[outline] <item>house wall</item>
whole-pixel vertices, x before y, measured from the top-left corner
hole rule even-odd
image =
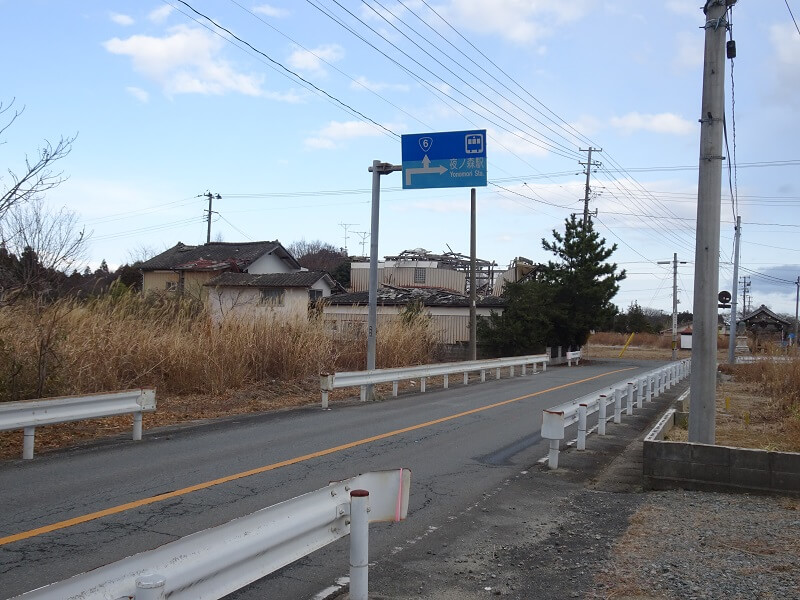
[[[429,261],[418,266],[394,266],[394,263],[379,265],[378,270],[378,283],[401,287],[428,287],[448,290],[464,294],[467,274],[460,271],[432,266]],[[368,291],[369,273],[368,263],[352,263],[351,268],[351,292]],[[425,272],[425,282],[415,282],[415,274],[416,268],[423,268]]]
[[[213,323],[219,323],[224,319],[237,318],[250,320],[267,317],[280,317],[285,319],[300,318],[306,319],[308,312],[308,293],[307,288],[290,288],[284,289],[284,300],[282,305],[275,305],[262,302],[261,290],[257,288],[245,287],[217,287],[208,289],[208,304]]]
[[[247,272],[253,274],[284,273],[296,272],[296,269],[291,268],[287,263],[273,254],[265,254],[256,260],[247,268]]]
[[[152,271],[143,273],[143,293],[149,292],[177,294],[178,287],[181,275],[180,271]],[[208,281],[219,274],[218,272],[204,271],[198,271],[194,272],[184,272],[183,290],[185,295],[193,297],[204,302],[207,295],[207,290],[204,286]],[[167,286],[167,282],[174,282],[176,286],[174,291],[168,291]]]
[[[426,314],[430,317],[431,325],[438,342],[445,344],[454,344],[465,343],[469,341],[469,307],[426,307]],[[331,331],[344,334],[361,330],[365,332],[368,315],[368,307],[356,305],[345,306],[327,305],[323,308],[324,321]],[[400,306],[377,306],[378,328],[382,325],[400,318],[400,314],[404,307]],[[479,316],[489,316],[491,309],[478,306],[475,313]],[[502,314],[503,308],[498,308],[494,311]]]

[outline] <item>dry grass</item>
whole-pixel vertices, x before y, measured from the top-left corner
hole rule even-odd
[[[366,339],[362,334],[336,340],[319,319],[266,319],[249,322],[232,320],[215,326],[204,311],[191,303],[128,295],[118,298],[108,297],[86,304],[66,300],[48,306],[26,303],[0,308],[0,401],[71,395],[140,387],[156,387],[158,412],[145,415],[145,427],[150,427],[319,402],[319,372],[361,369],[366,362]],[[377,363],[380,368],[433,362],[438,346],[425,317],[382,325],[378,338]],[[41,428],[37,434],[37,451],[95,437],[124,432],[131,427],[131,417],[116,417]],[[20,455],[21,432],[0,432],[0,458]],[[346,391],[333,394],[331,400],[347,396]]]

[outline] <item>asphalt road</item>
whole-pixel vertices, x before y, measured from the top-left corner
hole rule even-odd
[[[327,412],[313,407],[225,420],[209,424],[147,432],[141,444],[122,440],[39,456],[32,461],[12,460],[0,463],[0,598],[5,599],[165,543],[362,472],[405,467],[413,472],[408,520],[370,528],[370,557],[389,554],[417,541],[492,491],[502,482],[546,455],[547,445],[539,435],[542,410],[657,366],[653,362],[600,361],[575,368],[551,368],[545,373],[464,386],[452,383],[450,390],[437,389],[376,403],[349,403]],[[346,538],[230,596],[241,600],[259,598],[312,599],[349,571]],[[157,502],[138,502],[156,495],[200,484],[200,489]],[[261,472],[215,485],[208,482],[253,469]],[[67,521],[117,507],[112,514],[73,524]],[[338,447],[406,428],[413,429],[346,448]]]

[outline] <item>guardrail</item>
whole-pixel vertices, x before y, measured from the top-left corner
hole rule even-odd
[[[691,360],[685,359],[650,371],[631,380],[624,380],[576,399],[543,411],[541,434],[543,438],[550,440],[550,448],[548,456],[548,465],[552,470],[557,468],[561,441],[565,436],[565,429],[573,424],[578,423],[576,446],[577,450],[585,450],[587,431],[587,417],[595,412],[599,412],[597,430],[599,435],[605,435],[608,418],[608,407],[613,405],[613,423],[621,423],[623,396],[625,400],[625,414],[632,415],[635,408],[640,408],[690,374]]]
[[[407,367],[380,369],[366,371],[331,373],[320,374],[320,381],[322,397],[322,409],[328,409],[329,392],[335,389],[360,386],[360,398],[362,402],[366,400],[366,386],[376,384],[392,382],[393,386],[392,395],[396,397],[398,393],[398,385],[400,380],[420,379],[420,392],[426,392],[426,378],[442,375],[444,388],[449,388],[449,375],[463,373],[463,383],[467,386],[469,373],[479,371],[482,382],[486,380],[486,372],[495,369],[496,379],[500,378],[501,369],[509,368],[510,376],[515,377],[515,367],[520,366],[522,376],[527,374],[527,366],[532,365],[533,374],[537,372],[536,364],[541,364],[545,372],[549,361],[547,354],[494,359],[445,363]]]
[[[570,351],[566,352],[566,356],[568,364],[568,366],[572,367],[572,362],[574,359],[577,366],[581,357],[581,351],[579,350],[577,351]]]
[[[411,475],[407,468],[363,474],[263,509],[221,525],[192,534],[154,549],[18,596],[19,600],[104,600],[113,599],[144,600],[174,600],[219,599],[349,534],[351,538],[350,555],[350,600],[367,600],[368,584],[368,523],[403,520],[407,516]]]
[[[34,454],[35,428],[39,426],[62,423],[93,418],[130,414],[134,415],[132,439],[137,441],[142,439],[142,413],[156,410],[155,389],[144,388],[118,392],[94,394],[74,397],[62,397],[47,399],[8,402],[0,403],[0,431],[23,429],[23,459],[32,459]]]

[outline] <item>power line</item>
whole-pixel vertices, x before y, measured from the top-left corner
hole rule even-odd
[[[787,0],[785,0],[786,5],[792,20],[798,32],[799,35],[800,33],[800,29],[789,4]]]

